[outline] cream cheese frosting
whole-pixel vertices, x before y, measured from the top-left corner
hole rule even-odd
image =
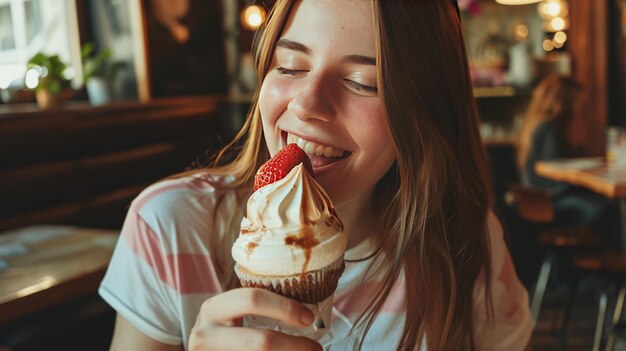
[[[325,267],[340,259],[344,253],[347,243],[347,236],[343,231],[343,225],[337,216],[331,201],[323,189],[312,177],[300,163],[290,171],[285,178],[261,188],[252,194],[247,203],[247,216],[242,219],[240,234],[232,248],[232,255],[235,261],[249,271],[257,274],[270,275],[288,275],[299,274]]]

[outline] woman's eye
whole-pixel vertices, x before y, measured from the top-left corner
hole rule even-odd
[[[277,68],[276,66],[276,71],[280,74],[285,75],[294,76],[297,74],[304,72],[307,72],[304,70],[295,70],[289,69],[279,66]]]
[[[371,95],[377,95],[377,88],[378,87],[365,85],[349,80],[345,79],[347,80],[344,80],[348,87],[358,93],[366,94]]]

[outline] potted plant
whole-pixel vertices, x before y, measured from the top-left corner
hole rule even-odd
[[[107,49],[96,52],[94,43],[88,42],[81,49],[81,53],[83,65],[83,77],[87,90],[89,100],[92,105],[101,105],[107,103],[112,100],[112,83],[118,72],[126,65],[122,62],[108,62],[112,55],[112,51]]]
[[[49,55],[39,52],[29,59],[27,66],[28,70],[33,70],[37,76],[37,81],[31,89],[35,91],[37,103],[40,108],[44,109],[56,107],[60,106],[68,96],[70,85],[70,80],[65,76],[65,72],[68,67],[60,58],[58,55]]]

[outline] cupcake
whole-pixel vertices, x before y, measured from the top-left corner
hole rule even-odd
[[[259,169],[255,179],[254,191],[247,203],[247,215],[242,219],[240,234],[232,248],[232,255],[236,263],[235,269],[242,286],[263,288],[307,304],[322,320],[316,327],[328,327],[330,316],[322,316],[324,308],[329,314],[332,307],[332,297],[344,268],[343,256],[347,243],[347,236],[343,231],[343,224],[337,216],[330,198],[319,184],[313,179],[310,161],[304,151],[295,144],[289,144]]]

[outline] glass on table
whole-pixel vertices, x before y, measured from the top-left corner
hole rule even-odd
[[[613,170],[620,169],[626,169],[626,128],[622,127],[607,127],[606,144],[606,153],[607,167]]]

